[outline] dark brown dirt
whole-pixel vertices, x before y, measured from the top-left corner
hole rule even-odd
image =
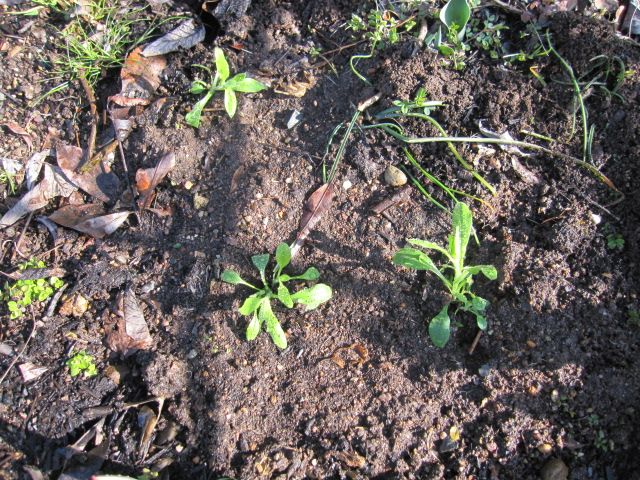
[[[640,328],[629,313],[638,310],[640,127],[637,73],[626,80],[619,93],[626,101],[594,94],[586,100],[595,127],[594,159],[624,195],[624,199],[571,162],[539,154],[519,161],[541,181],[527,184],[504,150],[460,147],[498,192],[492,197],[459,166],[443,145],[411,148],[427,169],[450,185],[486,200],[472,203],[480,244],[471,246],[469,262],[495,264],[500,274],[497,282],[478,281],[478,293],[490,300],[489,327],[472,355],[467,352],[477,330],[463,314],[447,348],[433,347],[425,324],[441,307],[444,295],[435,278],[396,268],[389,259],[408,237],[446,240],[449,217],[413,189],[410,201],[376,217],[369,207],[393,193],[381,177],[386,166],[403,162],[400,146],[379,132],[356,130],[336,180],[339,188],[331,210],[315,229],[290,271],[316,266],[335,293],[333,300],[312,312],[277,309],[291,346],[281,353],[263,333],[253,343],[243,340],[247,320],[236,312],[247,291],[219,282],[220,269],[233,268],[247,278],[256,278],[248,258],[294,239],[304,200],[320,183],[319,160],[334,125],[349,119],[357,102],[380,90],[383,100],[369,109],[372,114],[424,87],[429,97],[446,103],[435,115],[451,135],[476,135],[481,118],[491,129],[524,138],[521,129],[555,137],[554,149],[580,158],[580,130],[570,140],[572,90],[549,79],[563,77],[558,63],[551,57],[536,60],[547,87],[531,76],[527,64],[506,67],[479,54],[461,73],[443,66],[439,55],[425,50],[410,57],[413,43],[407,39],[359,65],[374,84],[369,89],[348,70],[348,51],[333,58],[339,76],[326,69],[312,71],[318,82],[302,99],[271,92],[241,97],[238,115],[231,121],[219,110],[208,113],[200,130],[186,126],[183,118],[194,98],[185,93],[194,74],[191,65],[212,63],[214,45],[224,46],[234,70],[275,78],[295,79],[305,65],[311,42],[328,50],[351,39],[342,28],[358,1],[276,2],[254,0],[248,16],[228,27],[225,34],[172,57],[159,94],[170,97],[165,111],[147,110],[125,144],[130,171],[151,166],[166,152],[176,153],[177,166],[160,188],[157,203],[174,211],[165,219],[146,213],[102,241],[63,229],[57,250],[43,258],[50,264],[67,268],[70,287],[90,299],[91,307],[80,319],[57,314],[41,322],[22,359],[49,369],[35,381],[25,384],[14,367],[0,387],[1,478],[27,478],[24,466],[33,466],[55,479],[65,466],[59,449],[73,443],[104,414],[110,443],[101,471],[133,475],[159,461],[172,462],[163,472],[164,478],[447,478],[470,479],[537,478],[549,458],[562,458],[573,479],[640,479],[638,401],[640,394]],[[0,105],[0,121],[30,122],[37,149],[46,147],[46,134],[72,142],[74,127],[81,132],[88,109],[81,88],[29,111],[20,70],[44,79],[36,52],[51,33],[41,17],[25,34],[15,34],[28,18],[11,18],[2,26],[3,41],[24,47],[11,58],[4,49],[0,86],[7,97]],[[555,46],[579,74],[586,71],[595,55],[617,55],[635,72],[639,71],[639,48],[617,37],[603,21],[570,14],[554,16],[550,26]],[[154,341],[153,348],[122,360],[105,346],[105,329],[113,323],[115,295],[129,284],[138,292]],[[177,437],[163,444],[157,436],[146,463],[139,460],[137,410],[124,405],[159,396],[167,398],[157,431],[177,424]],[[71,379],[64,364],[72,345],[94,354],[100,375],[89,379]],[[19,350],[30,330],[30,319],[7,320],[0,325],[0,341]],[[21,250],[36,256],[53,247],[44,227],[30,224]],[[19,138],[5,130],[0,155],[26,160],[30,154]],[[369,355],[363,364],[347,353],[344,368],[329,359],[336,350],[358,343]],[[2,271],[12,270],[18,262],[8,243],[3,243]],[[625,242],[621,252],[606,247],[608,231],[620,232]],[[435,134],[420,121],[404,123],[415,136]],[[294,108],[304,113],[302,123],[289,131],[285,124]],[[114,76],[99,84],[102,98],[119,88]],[[24,222],[0,232],[3,241],[17,239]],[[118,384],[105,374],[110,365],[127,371]],[[448,446],[446,436],[456,426],[461,440]],[[196,194],[209,200],[204,209],[193,206]],[[239,40],[250,54],[226,48]],[[15,201],[5,195],[2,213]],[[3,373],[13,357],[2,356]],[[510,18],[512,30],[523,27]]]

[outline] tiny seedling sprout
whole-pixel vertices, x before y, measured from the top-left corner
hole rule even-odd
[[[486,310],[490,302],[472,293],[473,276],[481,273],[490,280],[495,280],[497,276],[497,269],[491,265],[483,265],[469,266],[464,264],[467,248],[473,230],[471,210],[465,203],[457,203],[453,211],[452,220],[453,231],[448,240],[448,247],[445,248],[433,242],[416,239],[407,240],[412,245],[424,249],[436,251],[445,257],[446,263],[438,268],[432,259],[421,250],[410,247],[401,248],[393,257],[393,263],[412,269],[430,271],[438,277],[450,294],[451,300],[445,304],[439,313],[431,319],[429,326],[429,334],[435,345],[442,348],[448,342],[450,335],[450,325],[449,308],[451,304],[455,304],[458,310],[469,312],[475,316],[478,327],[482,330],[487,329]]]
[[[186,115],[185,119],[188,124],[196,128],[200,127],[201,116],[205,107],[217,91],[224,91],[224,106],[227,113],[231,118],[235,115],[237,108],[237,101],[236,92],[249,93],[253,93],[260,92],[268,87],[257,80],[247,77],[247,73],[240,73],[230,78],[230,68],[226,58],[222,49],[215,47],[214,52],[216,71],[214,76],[209,67],[202,65],[193,65],[196,67],[203,69],[208,72],[210,79],[210,84],[200,80],[196,80],[191,84],[190,93],[197,94],[206,93],[194,106],[190,112]]]
[[[75,377],[82,373],[86,379],[87,378],[97,375],[97,369],[92,356],[83,350],[76,353],[66,361],[67,367],[68,365],[70,376]]]
[[[306,310],[312,310],[332,298],[332,289],[328,285],[319,283],[292,293],[285,284],[291,280],[314,281],[319,279],[321,273],[314,267],[308,268],[303,274],[296,276],[285,275],[282,270],[291,262],[291,249],[287,244],[281,243],[277,248],[275,253],[276,265],[274,269],[271,281],[267,281],[267,269],[270,259],[270,254],[255,255],[251,257],[252,263],[259,271],[262,284],[261,288],[255,286],[241,278],[237,272],[230,270],[225,270],[220,277],[225,282],[237,285],[245,285],[256,292],[247,297],[238,311],[243,315],[252,317],[246,330],[246,338],[250,341],[255,339],[264,326],[274,343],[281,349],[287,349],[287,339],[279,321],[272,309],[271,300],[278,299],[286,308],[293,308],[295,304],[305,305]]]

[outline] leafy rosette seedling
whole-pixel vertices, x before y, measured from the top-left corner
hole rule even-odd
[[[457,203],[452,214],[452,223],[453,233],[449,235],[447,249],[433,242],[417,239],[407,240],[411,245],[440,253],[447,261],[439,268],[431,258],[422,250],[410,247],[401,248],[393,257],[393,262],[411,269],[430,271],[440,279],[452,298],[430,322],[429,327],[429,335],[436,346],[444,347],[450,338],[450,325],[449,308],[451,304],[455,304],[458,310],[469,312],[475,316],[478,327],[482,330],[487,329],[486,310],[490,302],[472,293],[473,277],[480,273],[490,280],[495,280],[497,276],[497,269],[491,265],[482,265],[470,266],[464,264],[468,244],[473,230],[471,210],[465,203]]]
[[[78,352],[66,361],[67,367],[68,365],[70,376],[75,377],[82,373],[83,373],[85,378],[88,378],[97,375],[97,369],[92,356],[83,350],[83,351]]]
[[[190,112],[186,115],[185,119],[188,124],[197,128],[200,126],[202,111],[217,91],[224,91],[224,106],[229,117],[233,117],[237,109],[237,99],[236,92],[249,93],[254,93],[259,92],[267,88],[266,85],[252,78],[247,77],[247,73],[240,73],[230,78],[230,68],[222,49],[215,47],[214,52],[216,71],[214,76],[210,68],[203,65],[193,65],[196,67],[203,69],[208,72],[211,80],[209,84],[201,80],[195,80],[190,87],[190,93],[198,95],[202,93],[206,93],[194,106]]]
[[[277,248],[275,254],[276,266],[270,283],[267,279],[267,269],[270,259],[270,254],[255,255],[251,257],[252,264],[258,269],[262,283],[262,289],[247,282],[235,271],[225,270],[220,277],[225,282],[236,285],[243,285],[252,289],[256,292],[246,298],[238,311],[243,315],[252,317],[245,333],[248,341],[254,340],[264,327],[276,345],[282,349],[287,348],[287,339],[279,321],[272,309],[271,300],[277,298],[286,308],[292,308],[297,304],[304,305],[307,311],[314,309],[332,297],[332,290],[330,286],[320,283],[301,289],[294,293],[290,291],[286,284],[292,280],[313,281],[319,280],[320,272],[314,267],[310,267],[301,275],[293,276],[283,273],[283,269],[291,262],[291,249],[287,244],[281,243]]]
[[[26,279],[20,279],[11,284],[6,282],[4,286],[4,292],[0,291],[0,298],[6,302],[6,306],[10,314],[10,319],[14,319],[22,317],[27,308],[34,303],[43,302],[52,296],[55,291],[59,289],[65,284],[60,278],[53,276],[48,278]],[[40,260],[31,260],[19,265],[18,270],[22,272],[29,269],[42,269],[46,268],[46,264]]]

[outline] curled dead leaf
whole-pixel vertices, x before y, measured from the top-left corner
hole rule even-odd
[[[190,18],[184,21],[177,27],[158,39],[146,46],[142,52],[145,57],[151,57],[191,48],[204,40],[205,36],[205,27],[200,24],[196,24],[195,20]]]
[[[162,56],[147,57],[141,54],[141,48],[139,47],[130,53],[126,59],[121,71],[121,78],[122,84],[121,91],[118,95],[111,96],[108,100],[122,106],[148,105],[151,101],[153,95],[160,84],[160,76],[166,65],[166,59]]]
[[[335,191],[332,183],[328,183],[321,186],[313,192],[303,207],[303,213],[300,222],[297,236],[291,248],[291,256],[295,256],[306,238],[314,227],[319,221],[324,213],[330,208]]]
[[[103,206],[95,204],[88,204],[77,206],[68,205],[59,209],[50,215],[49,219],[58,224],[81,232],[86,233],[95,238],[102,238],[116,231],[126,220],[131,212],[127,211],[117,212],[109,214],[104,214]]]
[[[33,148],[33,140],[30,134],[25,129],[15,122],[9,121],[10,122],[5,122],[1,124],[7,128],[13,133],[20,136],[25,142],[30,150]]]
[[[117,324],[117,329],[111,331],[107,337],[107,343],[112,350],[118,352],[124,356],[128,356],[138,350],[145,350],[150,348],[153,344],[153,340],[150,333],[141,308],[134,293],[133,289],[130,287],[118,295],[117,302],[117,313],[119,317]]]
[[[308,90],[314,87],[316,83],[316,78],[310,74],[306,74],[305,78],[301,80],[282,81],[275,86],[274,91],[276,93],[292,96],[300,98],[306,94]]]
[[[136,187],[140,196],[138,203],[141,208],[148,208],[151,204],[153,200],[153,192],[156,187],[176,165],[175,156],[172,152],[163,156],[158,162],[155,167],[146,169],[139,169],[136,173]]]

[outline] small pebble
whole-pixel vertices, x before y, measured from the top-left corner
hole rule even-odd
[[[548,455],[553,452],[553,447],[549,444],[548,443],[544,443],[539,446],[538,445],[538,450],[544,455]]]
[[[384,173],[384,180],[389,186],[396,187],[404,186],[407,182],[407,176],[401,170],[396,167],[392,165],[388,165]]]
[[[347,180],[345,180],[342,186],[345,191],[350,189],[353,185],[351,181]]]

